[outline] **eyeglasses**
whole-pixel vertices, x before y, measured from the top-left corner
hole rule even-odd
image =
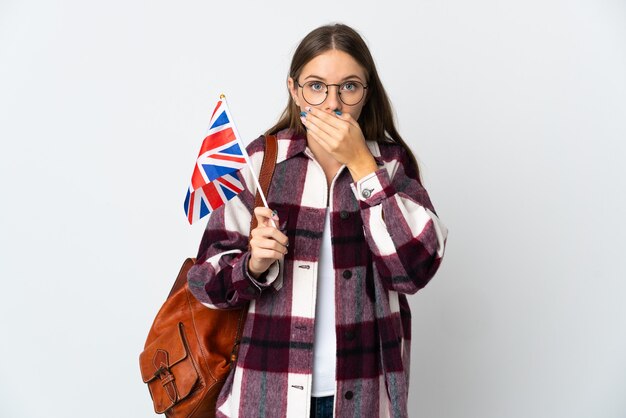
[[[351,106],[358,104],[362,100],[365,95],[365,91],[368,87],[357,81],[347,81],[340,84],[329,84],[319,81],[309,81],[302,85],[296,81],[298,87],[302,88],[304,100],[309,104],[315,106],[322,104],[326,99],[328,95],[328,89],[330,86],[334,86],[338,87],[338,94],[341,101],[345,104]]]

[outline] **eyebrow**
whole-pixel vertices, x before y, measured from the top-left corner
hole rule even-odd
[[[352,79],[356,79],[359,81],[363,82],[363,80],[358,75],[354,74],[353,74],[343,78],[340,82],[343,82]],[[311,78],[317,79],[321,81],[326,82],[327,80],[323,77],[312,74],[312,75],[307,76],[304,80]]]

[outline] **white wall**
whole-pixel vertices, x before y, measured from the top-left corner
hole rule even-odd
[[[437,1],[395,2],[345,1],[254,3],[134,0],[100,2],[3,0],[0,4],[0,275],[2,286],[0,309],[0,417],[151,417],[150,397],[140,378],[137,359],[152,321],[185,256],[195,255],[203,225],[188,226],[181,208],[193,163],[218,94],[225,91],[242,135],[248,142],[274,123],[287,97],[284,85],[289,59],[300,38],[319,24],[342,20],[358,29],[367,38],[397,112],[400,129],[421,159],[425,182],[437,211],[450,230],[448,252],[436,279],[411,299],[415,319],[410,416],[441,418],[587,418],[626,417],[626,316],[623,250],[625,198],[626,82],[626,3],[618,0]]]

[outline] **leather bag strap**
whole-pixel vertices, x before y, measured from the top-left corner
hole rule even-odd
[[[268,196],[269,188],[273,175],[277,157],[277,139],[275,135],[266,135],[265,138],[266,142],[264,155],[260,173],[259,176],[259,182],[263,192],[266,197]],[[257,191],[253,210],[259,206],[264,206],[259,192]],[[252,214],[250,229],[251,232],[257,225],[257,220],[253,212]]]

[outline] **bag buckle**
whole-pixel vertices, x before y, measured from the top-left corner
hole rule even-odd
[[[153,376],[160,379],[163,387],[173,404],[178,401],[178,395],[176,386],[174,382],[175,378],[169,367],[169,357],[167,351],[159,349],[157,350],[153,359],[153,364],[156,369]]]

